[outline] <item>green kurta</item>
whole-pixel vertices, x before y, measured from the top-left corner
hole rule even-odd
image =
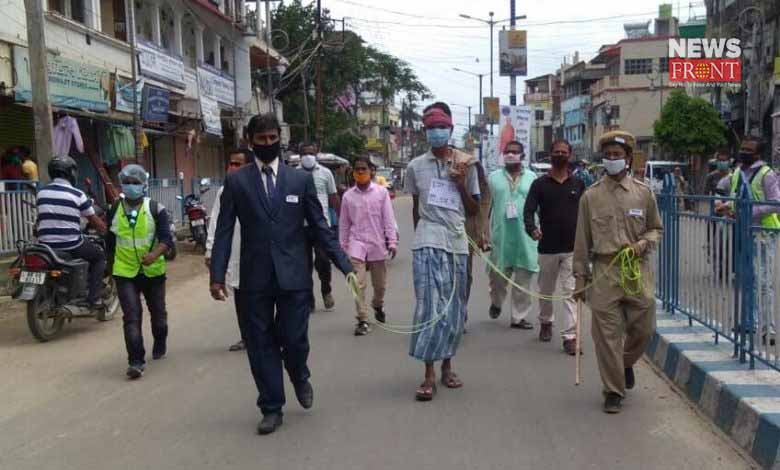
[[[492,196],[492,204],[490,221],[492,250],[490,254],[491,261],[501,269],[512,268],[521,268],[528,271],[539,272],[537,242],[526,234],[523,219],[523,208],[532,183],[536,178],[535,173],[525,167],[516,183],[510,184],[511,176],[503,169],[497,170],[489,175],[489,185]]]

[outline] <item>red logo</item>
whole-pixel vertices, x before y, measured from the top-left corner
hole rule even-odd
[[[741,59],[703,59],[681,58],[671,58],[669,61],[669,81],[674,82],[724,83],[740,83],[742,79],[741,72]]]

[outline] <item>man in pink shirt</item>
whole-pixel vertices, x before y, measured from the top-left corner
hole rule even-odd
[[[357,157],[353,164],[353,176],[356,182],[356,186],[347,191],[342,198],[339,231],[340,244],[351,260],[360,286],[360,295],[356,302],[358,322],[354,331],[355,336],[363,336],[370,332],[368,321],[368,306],[365,300],[366,276],[370,272],[374,294],[372,302],[376,321],[385,323],[385,315],[383,307],[386,284],[386,268],[385,261],[388,256],[395,258],[398,241],[395,216],[388,191],[382,186],[372,182],[370,170],[371,163],[369,159],[364,157]]]

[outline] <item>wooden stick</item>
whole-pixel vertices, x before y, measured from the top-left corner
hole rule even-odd
[[[578,298],[577,303],[576,334],[576,338],[575,365],[575,385],[579,385],[581,382],[581,361],[582,353],[581,338],[582,306],[582,300]]]

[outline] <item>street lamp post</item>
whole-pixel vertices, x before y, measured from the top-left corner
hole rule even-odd
[[[526,19],[527,15],[515,16],[497,21],[493,19],[494,17],[494,12],[490,11],[489,14],[489,19],[487,20],[470,16],[465,14],[459,14],[461,18],[478,21],[489,25],[490,29],[490,92],[490,96],[493,97],[494,90],[493,81],[494,74],[493,73],[493,62],[494,40],[493,42],[494,29],[495,25],[509,21],[513,22],[518,19]]]
[[[483,83],[483,77],[487,74],[480,74],[468,71],[455,67],[452,70],[456,71],[474,76],[479,77],[479,99],[478,103],[480,115],[484,114],[483,113],[483,101],[482,97]],[[480,163],[482,160],[482,148],[480,143],[479,150],[479,157]],[[481,143],[481,135],[481,130],[480,133],[480,141]]]

